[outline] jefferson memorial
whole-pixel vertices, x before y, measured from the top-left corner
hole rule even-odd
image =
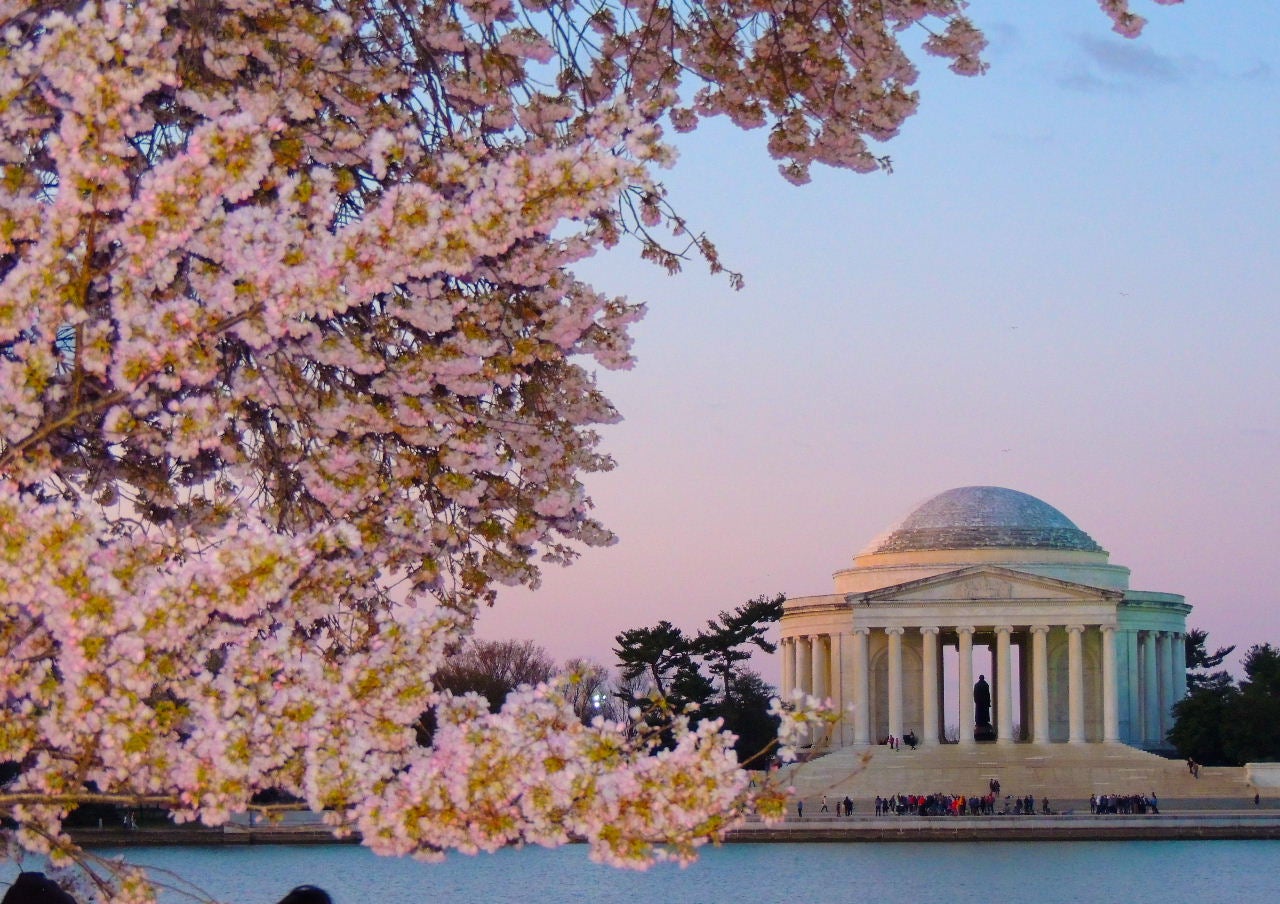
[[[1129,569],[1109,562],[1109,553],[1056,508],[1030,495],[1000,487],[974,486],[949,490],[929,499],[855,555],[851,566],[834,573],[835,593],[788,599],[780,622],[783,699],[797,690],[831,701],[842,717],[813,739],[814,752],[879,744],[889,737],[915,737],[925,748],[953,741],[961,745],[1031,743],[1122,744],[1153,751],[1166,749],[1172,704],[1186,694],[1185,642],[1188,607],[1181,595],[1129,589]]]

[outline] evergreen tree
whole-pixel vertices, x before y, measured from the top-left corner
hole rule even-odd
[[[1190,688],[1186,697],[1174,705],[1175,724],[1168,734],[1168,739],[1182,755],[1204,765],[1239,765],[1227,751],[1224,736],[1224,728],[1232,718],[1240,694],[1228,672],[1219,671],[1202,678]]]
[[[614,651],[619,660],[623,681],[631,681],[641,676],[646,676],[660,696],[670,698],[676,691],[677,685],[688,685],[688,672],[696,671],[691,642],[681,629],[664,620],[653,627],[632,629],[618,634],[615,639],[618,645]]]
[[[1181,754],[1206,765],[1242,765],[1248,762],[1280,762],[1280,650],[1267,643],[1251,645],[1243,661],[1244,678],[1237,685],[1228,672],[1221,670],[1199,675],[1191,685],[1187,697],[1174,705],[1175,724],[1168,737]],[[1206,669],[1218,665],[1233,648],[1220,649],[1211,656],[1204,656],[1204,632],[1188,632],[1188,664],[1197,661]]]
[[[770,758],[764,755],[777,737],[778,718],[769,713],[770,701],[776,690],[752,670],[744,669],[731,675],[727,692],[716,709],[724,721],[724,728],[737,736],[734,746],[739,761],[746,769],[766,769]]]
[[[1221,676],[1229,674],[1224,671],[1210,672],[1222,664],[1226,657],[1236,649],[1235,645],[1220,647],[1211,654],[1207,652],[1206,645],[1208,631],[1201,629],[1192,629],[1187,632],[1185,648],[1186,654],[1187,679],[1189,688],[1196,688],[1209,681],[1221,682]]]
[[[740,736],[735,748],[744,763],[766,748],[776,736],[777,720],[768,715],[769,702],[775,691],[755,673],[740,666],[750,657],[750,646],[772,653],[777,646],[764,638],[769,626],[781,618],[784,595],[761,595],[707,622],[707,629],[691,637],[665,619],[653,627],[632,629],[618,634],[616,640],[623,688],[618,695],[630,706],[639,706],[646,712],[646,721],[655,728],[663,728],[673,714],[688,711],[690,704],[696,706],[694,720],[724,718],[726,728]],[[670,739],[664,730],[659,736],[663,747]]]
[[[732,611],[721,611],[717,619],[708,621],[706,630],[698,634],[692,645],[693,652],[703,660],[714,677],[720,681],[722,692],[728,696],[739,664],[750,658],[751,652],[747,647],[754,646],[769,654],[775,652],[777,646],[764,638],[769,627],[782,617],[785,595],[778,594],[774,596],[761,595],[739,606]]]
[[[1280,650],[1267,643],[1251,645],[1243,662],[1245,676],[1239,683],[1238,695],[1231,705],[1227,721],[1223,729],[1226,751],[1238,763],[1280,761]]]

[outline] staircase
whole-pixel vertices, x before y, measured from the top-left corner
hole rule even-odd
[[[1055,808],[1085,804],[1090,794],[1157,794],[1162,802],[1180,801],[1192,809],[1215,805],[1251,806],[1256,789],[1248,783],[1243,767],[1201,767],[1199,779],[1191,777],[1184,761],[1167,759],[1121,744],[1015,744],[940,745],[893,751],[884,746],[843,748],[805,763],[787,767],[781,775],[813,809],[824,793],[833,802],[848,796],[858,804],[858,812],[865,813],[872,808],[866,804],[878,795],[939,793],[973,795],[987,794],[992,777],[1001,783],[1001,797],[1033,795],[1038,803],[1047,796]]]

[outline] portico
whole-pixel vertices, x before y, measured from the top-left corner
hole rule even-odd
[[[782,681],[784,696],[797,690],[832,702],[843,715],[813,743],[820,749],[875,744],[913,731],[926,746],[952,740],[963,745],[976,744],[972,687],[984,670],[991,687],[991,719],[996,744],[1121,742],[1146,749],[1160,748],[1171,725],[1170,707],[1185,694],[1185,619],[1190,609],[1179,595],[1129,590],[1128,570],[1108,563],[1108,554],[1054,508],[1028,495],[996,487],[965,487],[932,498],[853,559],[855,567],[836,573],[837,594],[788,599],[782,621]]]

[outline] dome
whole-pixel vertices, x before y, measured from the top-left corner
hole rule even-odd
[[[971,486],[948,490],[929,499],[866,547],[862,555],[934,550],[1001,548],[1012,549],[1041,549],[1095,552],[1105,551],[1056,508],[1028,494],[1000,487]]]

